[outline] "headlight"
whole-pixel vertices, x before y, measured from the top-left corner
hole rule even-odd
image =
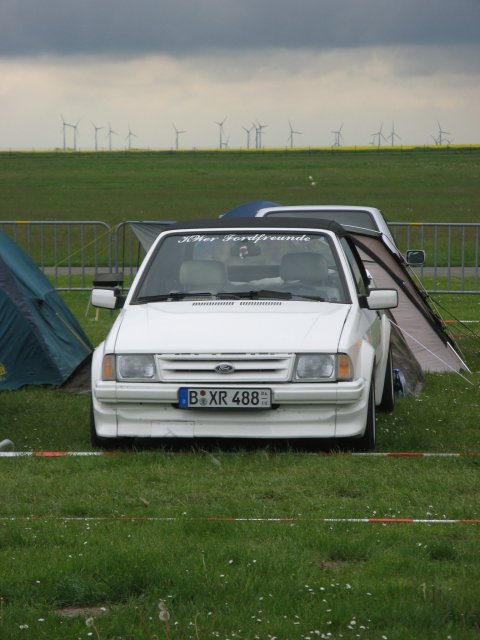
[[[136,379],[134,380],[153,379],[155,376],[155,366],[153,356],[149,355],[119,355],[117,358],[117,378],[121,380]]]
[[[296,364],[294,374],[294,382],[333,381],[340,380],[344,381],[353,379],[353,367],[350,358],[345,354],[302,354],[297,356]]]
[[[156,379],[155,361],[153,355],[120,355],[116,356],[110,355],[105,355],[103,363],[103,380],[109,380],[130,381],[134,380],[141,381],[152,381]]]

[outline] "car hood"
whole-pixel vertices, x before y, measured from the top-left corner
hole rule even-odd
[[[159,303],[130,306],[124,309],[107,340],[106,349],[111,352],[124,353],[212,353],[336,351],[345,321],[351,307],[347,304],[316,302],[266,300],[262,301],[210,301],[206,300]]]

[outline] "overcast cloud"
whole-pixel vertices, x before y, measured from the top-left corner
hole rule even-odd
[[[77,145],[84,148],[93,148],[93,122],[102,127],[100,148],[104,148],[108,123],[116,132],[114,147],[124,148],[129,126],[135,134],[135,146],[170,148],[176,143],[173,124],[182,131],[180,148],[215,147],[219,131],[215,122],[225,119],[224,142],[236,147],[248,144],[244,129],[253,123],[266,122],[264,146],[286,146],[289,134],[289,120],[294,126],[297,146],[327,146],[333,142],[333,132],[343,124],[342,135],[344,145],[366,145],[383,122],[385,135],[390,134],[394,123],[398,144],[428,144],[438,135],[438,121],[449,134],[448,139],[458,143],[480,143],[478,108],[480,97],[480,0],[242,0],[0,0],[0,148],[51,148],[63,145],[62,119],[79,124]],[[68,129],[67,147],[73,145],[73,130]]]
[[[161,54],[184,55],[222,50],[237,51],[278,47],[322,50],[333,48],[404,45],[445,45],[478,42],[480,23],[480,0],[182,0],[6,0],[2,0],[0,12],[0,51],[3,55],[80,54]]]

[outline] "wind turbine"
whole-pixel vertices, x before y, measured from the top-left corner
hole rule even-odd
[[[63,150],[65,151],[67,147],[66,135],[66,131],[67,127],[73,128],[75,129],[78,124],[74,125],[70,123],[67,123],[64,119],[61,115],[63,127]]]
[[[109,130],[107,136],[107,137],[109,141],[109,150],[112,151],[112,135],[119,135],[114,130],[113,131],[109,122]]]
[[[95,150],[96,152],[98,149],[98,142],[97,135],[98,131],[103,129],[106,127],[97,127],[92,121],[91,123],[94,128]]]
[[[74,132],[74,151],[78,150],[77,149],[77,141],[78,129],[79,121],[76,121],[78,122],[74,125],[69,125],[73,128]]]
[[[255,126],[256,136],[256,148],[261,150],[262,146],[262,139],[263,129],[269,126],[265,124],[263,125],[258,122]]]
[[[332,148],[339,148],[341,147],[341,143],[343,140],[342,132],[343,126],[343,122],[342,124],[339,129],[340,130],[330,132],[333,133],[335,137],[334,142],[332,146]]]
[[[178,152],[179,148],[179,138],[180,134],[186,133],[186,130],[178,130],[175,125],[174,123],[173,126],[173,127],[175,131],[175,147]]]
[[[246,148],[249,149],[250,147],[250,135],[253,130],[255,127],[255,125],[251,124],[253,125],[249,128],[244,127],[246,126],[242,126],[242,129],[246,132],[247,136],[247,143]]]
[[[395,130],[395,124],[396,123],[392,122],[392,130],[388,138],[389,139],[392,146],[392,147],[395,146],[395,138],[401,139],[400,137]]]
[[[63,149],[65,152],[66,148],[66,127],[68,126],[63,117],[64,116],[61,116],[62,120],[63,142]]]
[[[297,135],[301,135],[302,132],[294,130],[290,121],[289,122],[288,120],[289,124],[290,131],[288,140],[290,145],[290,148],[293,148],[294,139],[294,135],[299,134]]]
[[[401,139],[399,135],[395,132],[395,126],[393,121],[392,124],[392,130],[388,137],[389,140],[390,138],[391,144],[392,148],[393,147],[395,142],[395,138]]]
[[[226,116],[222,121],[218,121],[214,122],[219,126],[219,149],[222,149],[224,145],[223,142],[223,135],[224,133],[223,126],[227,118]]]
[[[380,127],[379,131],[371,134],[372,138],[371,144],[374,144],[374,140],[376,136],[377,138],[377,148],[380,148],[382,139],[386,141],[387,140],[383,134],[382,130],[383,128],[383,122]]]
[[[128,133],[126,137],[126,140],[128,140],[128,150],[131,150],[131,141],[132,137],[138,137],[136,134],[131,131],[130,124],[129,126]]]
[[[438,129],[438,137],[435,142],[439,145],[445,144],[443,143],[450,144],[452,140],[444,139],[443,136],[446,135],[451,135],[451,133],[447,131],[443,131],[440,124],[438,120],[437,119]]]

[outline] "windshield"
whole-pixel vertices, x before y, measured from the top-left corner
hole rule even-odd
[[[266,213],[265,217],[291,218],[300,217],[304,218],[308,217],[325,220],[333,220],[340,224],[363,228],[378,231],[378,226],[372,216],[368,211],[349,210],[293,210],[287,211],[283,210],[277,211],[273,211]]]
[[[346,302],[345,287],[339,268],[338,256],[329,236],[322,233],[314,233],[270,231],[245,233],[237,232],[222,233],[205,231],[200,233],[183,233],[166,236],[159,244],[156,251],[149,261],[142,278],[133,295],[132,304],[138,304],[158,300],[180,300],[189,297],[211,297],[229,299],[249,298],[254,299],[305,299],[334,302]]]

